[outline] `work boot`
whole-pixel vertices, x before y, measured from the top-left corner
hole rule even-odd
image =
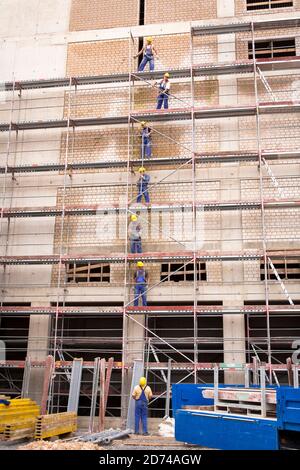
[[[145,436],[147,436],[151,435],[147,432],[142,434]]]

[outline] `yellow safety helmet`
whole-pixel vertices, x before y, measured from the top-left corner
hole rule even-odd
[[[153,41],[153,38],[151,36],[147,36],[149,37],[146,37],[146,41],[150,43],[154,42]]]
[[[147,383],[147,381],[145,377],[141,377],[139,383],[139,384],[141,387],[145,387]]]
[[[171,75],[167,72],[164,74],[164,78],[165,77],[169,78],[170,76]]]
[[[143,173],[147,170],[143,167],[140,167],[138,171],[140,172],[138,173]]]
[[[140,125],[141,123],[141,127],[145,127],[146,125],[146,121],[141,121]]]
[[[137,263],[137,267],[143,267],[144,265],[145,264],[141,261],[138,261]]]
[[[132,216],[131,214],[131,221],[137,221],[137,217],[134,213]]]

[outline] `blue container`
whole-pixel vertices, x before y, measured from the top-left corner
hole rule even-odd
[[[300,432],[300,388],[282,387],[277,388],[277,410],[278,428],[281,430],[297,431]]]
[[[259,418],[232,416],[220,413],[211,414],[204,411],[199,411],[177,410],[175,414],[175,436],[176,440],[210,448],[226,450],[275,450],[279,449],[277,422],[276,420],[265,419]]]

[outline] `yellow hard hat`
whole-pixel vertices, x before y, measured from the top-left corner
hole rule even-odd
[[[138,261],[137,263],[137,267],[143,267],[144,265],[145,264],[141,261]]]
[[[153,43],[153,38],[151,36],[147,36],[149,37],[146,37],[146,41],[151,43],[152,41]]]
[[[147,383],[147,381],[145,377],[141,377],[139,383],[139,384],[141,387],[145,387]]]
[[[131,221],[137,221],[137,217],[134,213],[132,216],[131,214]]]
[[[140,167],[139,170],[140,173],[144,173],[146,171],[144,167]]]
[[[171,75],[167,72],[164,74],[164,78],[165,77],[169,78],[170,76]]]
[[[141,121],[141,123],[140,123],[143,128],[146,124],[146,121]]]

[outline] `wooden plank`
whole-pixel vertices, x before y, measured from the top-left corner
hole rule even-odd
[[[261,401],[261,390],[245,389],[236,390],[230,389],[231,390],[222,389],[218,390],[219,395],[219,399],[231,401],[255,402],[260,403]],[[272,404],[276,404],[277,402],[276,391],[266,391],[266,399],[267,403]],[[214,397],[214,391],[211,387],[211,389],[203,389],[203,397],[213,399]]]
[[[185,444],[177,442],[164,442],[163,439],[160,441],[156,441],[152,442],[146,441],[133,441],[129,440],[124,443],[124,445],[135,446],[137,447],[142,446],[146,447],[147,446],[152,447],[150,446],[157,447],[181,447]]]
[[[104,397],[104,412],[106,412],[108,396],[109,392],[110,383],[113,366],[114,362],[114,357],[113,359],[112,357],[108,359],[106,374],[105,386]]]
[[[100,390],[99,411],[99,423],[98,427],[100,432],[104,431],[105,408],[105,377],[106,361],[103,357],[100,361]]]
[[[53,370],[54,368],[54,360],[53,356],[49,355],[46,359],[45,364],[44,378],[42,395],[41,404],[41,415],[45,415],[47,411],[47,404],[49,391],[49,387]]]

